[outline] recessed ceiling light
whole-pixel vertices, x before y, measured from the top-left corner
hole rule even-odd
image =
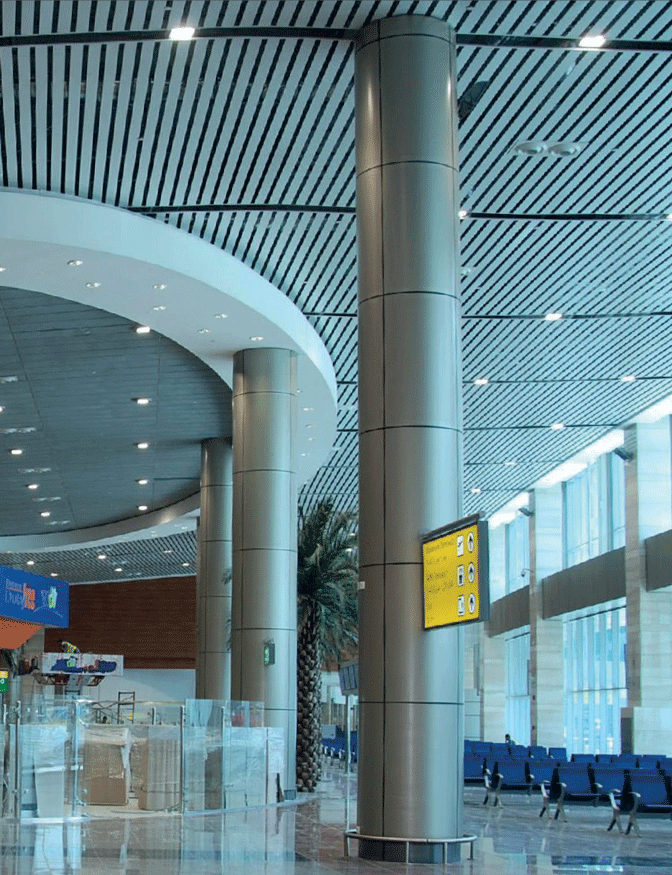
[[[27,485],[27,488],[31,490],[35,490],[38,489],[39,485],[40,484],[32,483]]]
[[[98,560],[105,560],[107,557],[107,555],[103,553],[102,553],[97,556]]]
[[[16,376],[0,376],[0,384],[2,384],[18,382],[18,377]]]
[[[563,423],[557,422],[558,423],[554,423],[550,426],[551,430],[557,431],[561,430],[565,428],[565,426]]]
[[[301,457],[305,457],[309,455],[309,453],[305,452],[300,453]]]
[[[623,375],[625,376],[621,376],[620,381],[626,383],[631,383],[636,381],[636,376],[634,375]]]
[[[506,466],[514,466],[516,465],[516,461],[512,460],[507,460],[509,461],[505,461],[504,464]]]
[[[154,290],[163,290],[167,287],[166,284],[162,283],[158,283],[153,285]]]
[[[113,570],[118,573],[122,572],[122,568],[121,567],[117,567]]]
[[[147,442],[138,442],[140,443],[136,443],[136,447],[141,450],[145,450],[149,447],[149,443]]]
[[[307,423],[305,427],[308,429],[311,429],[315,427],[315,424],[313,423],[309,423],[308,425]]]
[[[147,485],[148,483],[148,479],[142,478],[143,479],[138,479],[137,482],[140,485]]]
[[[10,450],[10,454],[17,456],[22,454],[23,450],[19,448],[14,448]]]
[[[554,322],[559,321],[563,318],[563,314],[560,312],[549,312],[544,317],[545,321]]]
[[[91,289],[95,289],[100,287],[101,286],[101,282],[88,282],[85,284],[87,288]]]
[[[4,406],[0,406],[0,414],[2,411],[3,413],[5,409]]]
[[[67,262],[68,266],[81,266],[83,263],[83,261],[78,259],[72,259]]]
[[[30,566],[33,566],[35,564],[34,560],[28,560],[26,564]]]
[[[672,213],[669,213],[666,217],[666,218],[668,221],[672,221]]]
[[[482,490],[480,489],[482,488],[475,487],[471,489],[471,493],[474,494],[480,494]]]
[[[478,378],[474,380],[474,385],[479,386],[485,386],[489,384],[489,379],[487,378]]]
[[[184,562],[180,564],[182,564],[182,567],[187,567],[191,564],[188,562]]]
[[[195,32],[195,28],[190,26],[178,26],[171,29],[169,36],[171,40],[181,41],[182,40],[191,40],[194,36]]]
[[[0,266],[0,272],[2,272],[6,271],[7,268],[4,266]]]
[[[466,209],[460,209],[458,213],[458,217],[461,219],[466,219],[469,215],[469,211]]]
[[[315,441],[315,438],[314,437],[310,437],[309,436],[308,441],[311,442]]]
[[[143,504],[144,505],[139,505],[138,508],[139,511],[146,511],[148,508],[148,506]]]
[[[219,319],[224,319],[228,318],[228,314],[224,313],[218,313],[217,315],[216,313],[214,318]]]
[[[152,329],[148,326],[139,326],[135,329],[137,334],[149,334],[151,330]]]
[[[259,342],[264,340],[263,336],[252,336],[251,335],[250,340],[254,342]]]
[[[172,554],[172,549],[167,549],[163,550],[164,555],[165,554]]]
[[[198,329],[198,333],[201,334],[203,334],[210,333],[210,329],[206,328],[200,328],[202,329]]]
[[[40,516],[46,518],[52,515],[50,511],[42,511],[40,514]]]
[[[606,37],[601,34],[592,34],[594,35],[587,34],[579,40],[579,48],[588,49],[598,49],[604,46],[606,42]]]
[[[303,407],[303,411],[308,412],[313,411],[313,407]]]
[[[164,311],[166,310],[166,306],[162,305],[157,305],[152,308],[155,311],[159,312]]]
[[[149,404],[151,399],[144,397],[140,397],[134,399],[138,405],[143,406],[145,406]]]
[[[52,572],[50,575],[51,577],[55,578],[59,575],[55,572]]]

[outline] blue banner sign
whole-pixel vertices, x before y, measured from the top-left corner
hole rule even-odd
[[[69,583],[6,567],[0,565],[0,616],[34,623],[59,627],[69,627]]]
[[[71,654],[47,652],[41,655],[40,666],[42,674],[74,674],[97,675],[123,675],[123,655],[80,653]]]

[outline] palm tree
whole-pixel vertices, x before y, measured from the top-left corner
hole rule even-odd
[[[358,570],[356,560],[356,517],[352,513],[336,511],[330,499],[317,504],[303,521],[298,534],[297,588],[298,600],[297,707],[297,789],[313,792],[320,777],[321,749],[321,670],[323,665],[340,661],[344,655],[351,656],[357,647],[357,590]]]

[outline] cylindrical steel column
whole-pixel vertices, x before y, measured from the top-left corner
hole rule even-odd
[[[231,526],[232,504],[232,454],[230,441],[223,438],[203,440],[201,458],[201,512],[198,532],[197,597],[198,601],[197,636],[196,697],[204,699],[229,700],[231,688],[231,657],[228,642],[230,631],[231,601]]]
[[[285,774],[281,775],[282,789],[291,796],[295,792],[297,599],[296,589],[297,535],[297,510],[295,448],[297,408],[296,381],[296,354],[287,350],[262,348],[239,351],[234,358],[233,416],[233,594],[232,617],[232,699],[264,702],[266,725],[282,727],[285,733]]]
[[[462,517],[462,445],[457,156],[454,34],[448,25],[432,18],[399,16],[373,22],[358,34],[355,59],[359,305],[359,446],[360,510],[359,543],[362,586],[360,601],[360,738],[358,822],[361,833],[377,836],[439,839],[461,836],[464,686],[462,633],[456,628],[423,629],[421,534]],[[404,846],[361,840],[361,856],[397,860]],[[441,861],[439,845],[412,845],[410,861]]]

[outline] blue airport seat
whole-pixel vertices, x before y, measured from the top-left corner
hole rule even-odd
[[[658,768],[660,761],[665,759],[664,755],[658,754],[650,754],[646,755],[639,755],[637,761],[637,768]]]
[[[630,782],[630,790],[640,795],[638,811],[672,814],[672,791],[669,776],[653,771],[631,770],[629,774]]]
[[[502,790],[525,790],[529,793],[532,787],[532,782],[530,776],[529,763],[529,759],[525,758],[510,758],[499,761],[499,772],[502,776]]]
[[[547,759],[549,756],[547,749],[542,746],[530,746],[528,749],[530,757],[537,759]]]
[[[581,802],[590,802],[595,805],[599,794],[599,790],[591,779],[587,763],[569,763],[558,766],[558,780],[565,785],[564,799],[568,801]]]
[[[603,764],[609,764],[613,762],[614,756],[613,754],[595,754],[595,762]]]
[[[469,753],[464,755],[464,779],[465,783],[481,783],[483,779],[484,767],[484,757],[477,753]]]
[[[567,762],[567,751],[565,747],[548,747],[548,753],[550,758],[555,759],[561,762]]]
[[[571,762],[576,763],[584,764],[591,763],[595,762],[595,754],[573,753],[571,758]]]
[[[539,817],[550,817],[550,807],[554,802],[556,806],[554,817],[557,820],[559,816],[562,816],[563,822],[567,820],[564,809],[564,797],[566,789],[566,785],[559,780],[559,765],[553,768],[552,779],[548,782],[544,781],[540,782],[540,786],[543,802]]]
[[[543,782],[550,784],[554,771],[558,765],[558,761],[551,759],[540,760],[530,762],[530,770],[532,779],[532,783],[535,788],[539,788]]]
[[[621,794],[627,772],[625,767],[609,763],[597,763],[588,766],[589,772],[596,787],[599,791],[599,800],[606,801],[609,799],[612,792],[618,798]]]
[[[672,758],[668,757],[661,757],[658,762],[658,769],[668,774],[672,774]]]
[[[637,754],[625,753],[615,755],[612,759],[612,763],[622,765],[627,768],[636,768],[638,758]]]

